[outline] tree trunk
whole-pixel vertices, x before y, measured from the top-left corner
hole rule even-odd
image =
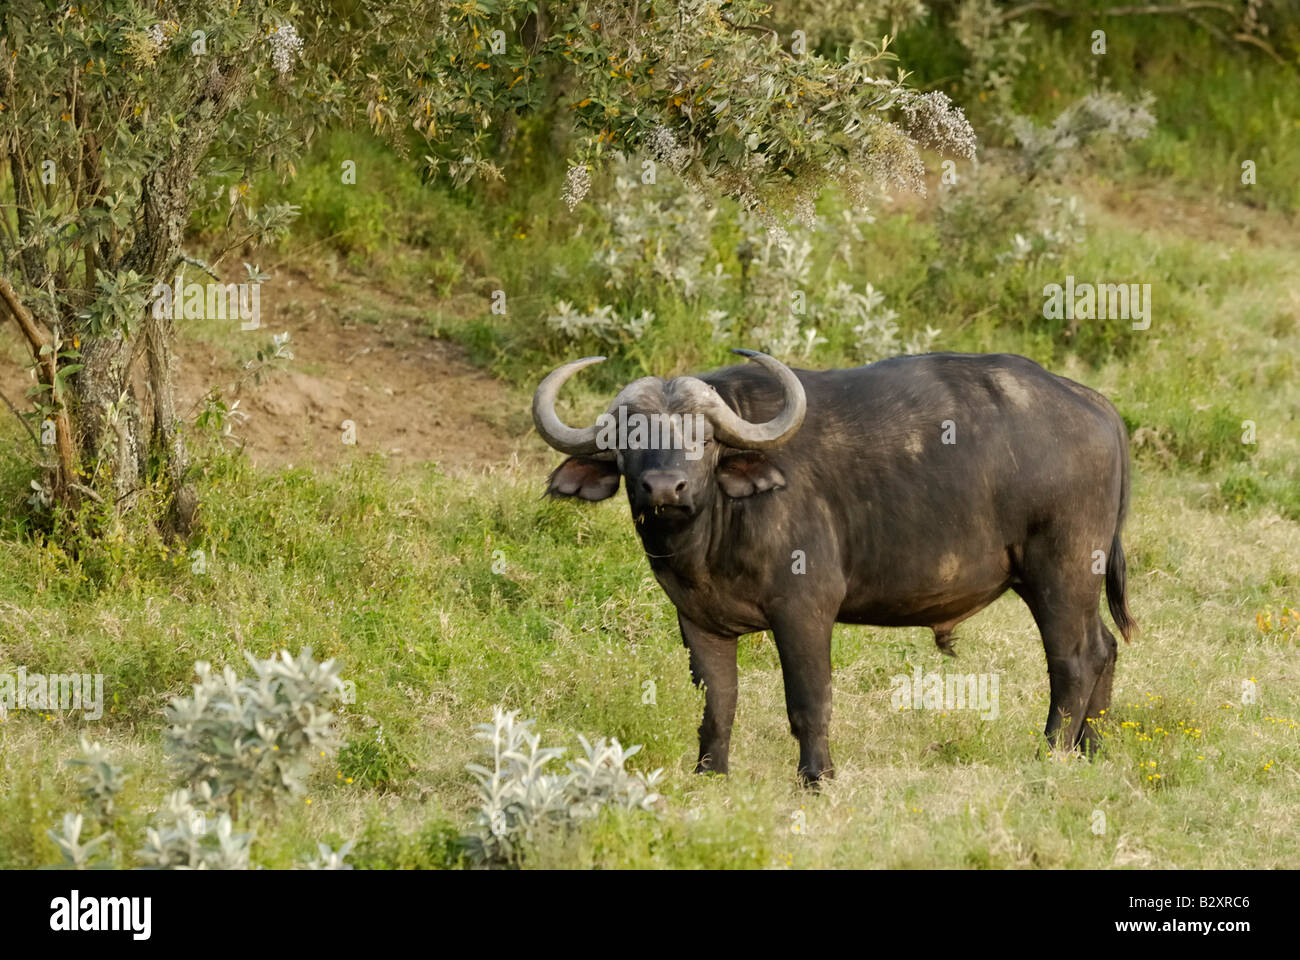
[[[161,457],[161,464],[169,482],[171,497],[167,516],[164,522],[166,529],[181,537],[188,537],[193,528],[197,510],[197,494],[188,480],[189,457],[176,413],[173,374],[174,355],[172,349],[173,326],[170,318],[159,320],[150,316],[146,323],[148,370],[153,399],[153,448]]]
[[[131,375],[132,344],[123,338],[106,337],[86,340],[81,349],[83,368],[75,377],[72,391],[76,418],[78,448],[85,452],[92,477],[107,468],[114,503],[126,506],[144,475],[146,443],[141,442],[142,423]]]
[[[0,168],[7,167],[12,181],[14,221],[8,233],[18,238],[11,251],[7,234],[0,262],[0,320],[12,314],[31,353],[40,383],[49,386],[39,401],[56,428],[54,463],[45,450],[41,459],[56,503],[73,512],[87,499],[127,510],[134,494],[161,479],[168,495],[167,516],[154,518],[167,533],[184,538],[193,533],[198,498],[188,479],[190,463],[175,400],[172,317],[154,317],[151,303],[128,329],[89,330],[87,307],[95,304],[103,276],[169,283],[183,256],[183,243],[201,169],[224,122],[246,100],[253,76],[246,50],[229,50],[198,61],[202,75],[184,89],[178,109],[168,110],[173,134],[158,148],[141,155],[140,197],[131,210],[129,230],[113,218],[111,229],[92,242],[66,227],[93,208],[108,212],[101,182],[106,150],[123,148],[101,144],[97,111],[104,103],[89,100],[81,84],[82,67],[76,64],[63,92],[68,109],[62,122],[73,123],[79,139],[61,146],[61,157],[29,156],[19,134],[0,142]],[[0,71],[0,89],[8,91],[16,85],[11,52]],[[51,210],[62,214],[56,231],[41,218]],[[45,179],[44,164],[55,162],[59,180]]]
[[[164,284],[180,259],[185,231],[191,210],[191,192],[199,159],[206,154],[222,119],[245,95],[248,77],[242,65],[214,63],[196,98],[193,116],[202,117],[199,105],[207,102],[213,106],[204,119],[195,120],[188,128],[188,135],[142,179],[143,224],[123,266]],[[151,453],[169,482],[170,504],[163,524],[166,531],[184,539],[193,531],[197,510],[197,495],[188,479],[189,457],[176,412],[173,373],[174,322],[170,316],[156,317],[147,309],[140,329],[147,360],[148,382],[152,395]]]

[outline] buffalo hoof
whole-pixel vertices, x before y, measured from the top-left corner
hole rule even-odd
[[[797,774],[801,787],[817,790],[823,782],[834,779],[834,768],[828,767],[820,770],[800,769]]]
[[[707,756],[699,759],[694,770],[695,774],[715,774],[720,776],[724,776],[728,774],[728,765],[725,761],[721,762],[716,761]]]

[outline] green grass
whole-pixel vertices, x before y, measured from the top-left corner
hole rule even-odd
[[[1158,130],[1132,151],[1125,173],[1172,184],[1189,196],[1212,196],[1270,210],[1294,212],[1300,205],[1300,116],[1296,108],[1296,87],[1300,65],[1300,28],[1294,20],[1270,39],[1286,63],[1277,63],[1253,47],[1221,39],[1177,16],[1076,17],[1060,21],[1046,16],[1027,18],[1026,65],[1013,86],[1016,109],[1042,122],[1050,120],[1068,103],[1102,85],[1133,96],[1147,90],[1154,95]],[[948,32],[931,21],[902,32],[895,49],[920,86],[937,85],[968,106],[976,119],[986,120],[992,104],[983,107],[962,84],[965,53]],[[1257,177],[1253,187],[1241,183],[1243,160],[1255,161]],[[1093,30],[1106,30],[1106,54],[1092,55]],[[1111,0],[1093,0],[1096,9],[1116,6]],[[981,132],[997,141],[991,130],[981,126]]]
[[[259,655],[305,646],[342,659],[358,690],[345,722],[350,744],[273,823],[260,822],[256,862],[282,867],[312,851],[315,840],[360,839],[359,862],[372,867],[447,866],[457,862],[451,837],[468,826],[473,786],[462,767],[477,755],[471,732],[497,701],[536,717],[548,743],[599,733],[646,745],[633,766],[668,769],[663,816],[607,816],[572,843],[539,849],[536,865],[673,866],[1283,866],[1297,857],[1300,694],[1292,683],[1297,637],[1258,631],[1255,613],[1297,603],[1296,524],[1266,512],[1205,510],[1190,493],[1188,476],[1142,472],[1129,526],[1130,596],[1144,633],[1122,652],[1106,756],[1094,763],[1038,755],[1048,696],[1040,642],[1024,605],[1005,597],[962,629],[958,661],[944,661],[925,631],[839,627],[834,642],[836,782],[817,795],[794,785],[795,744],[786,731],[778,660],[769,639],[741,640],[741,698],[731,778],[708,780],[690,774],[701,699],[691,685],[671,606],[653,583],[619,501],[585,508],[539,500],[540,473],[519,467],[474,484],[419,469],[391,482],[374,461],[360,461],[334,476],[256,475],[233,461],[215,461],[202,480],[213,562],[206,577],[162,557],[134,557],[111,587],[79,579],[88,562],[55,565],[36,543],[11,542],[0,560],[0,670],[61,671],[69,664],[105,674],[109,705],[94,735],[113,745],[132,775],[118,834],[138,843],[147,811],[167,789],[158,711],[167,697],[185,690],[195,658],[239,666],[243,650]],[[0,726],[0,867],[32,866],[56,857],[43,832],[76,802],[70,776],[58,763],[76,751],[76,715],[13,713]],[[889,677],[923,670],[999,674],[1000,713],[992,722],[973,712],[893,711]],[[1257,680],[1259,704],[1241,705],[1241,683]],[[1104,836],[1089,830],[1094,809],[1107,816]],[[655,684],[655,704],[642,703],[646,680]],[[505,557],[505,573],[491,572],[496,550]],[[801,809],[808,829],[790,831]]]
[[[797,787],[776,650],[764,635],[740,640],[741,700],[728,778],[692,775],[702,697],[692,686],[672,607],[649,573],[621,498],[585,507],[539,499],[550,455],[531,437],[519,461],[474,478],[359,458],[334,474],[302,468],[262,473],[199,442],[203,533],[182,550],[128,521],[74,555],[47,541],[22,510],[31,468],[6,452],[0,466],[0,672],[102,672],[109,704],[89,732],[112,747],[130,775],[116,830],[124,850],[139,847],[150,812],[171,786],[160,743],[161,707],[188,688],[196,659],[242,667],[244,651],[264,657],[283,647],[341,658],[358,694],[343,719],[348,746],[271,820],[253,819],[255,863],[283,868],[315,852],[315,842],[358,841],[351,861],[366,869],[459,867],[456,837],[472,823],[474,730],[497,702],[536,718],[545,743],[573,743],[579,733],[644,744],[632,767],[667,769],[661,816],[606,814],[571,838],[542,840],[529,865],[569,867],[1282,867],[1300,862],[1300,690],[1293,681],[1300,631],[1276,615],[1300,604],[1300,373],[1295,228],[1300,130],[1281,108],[1292,74],[1163,21],[1155,33],[1116,21],[1102,71],[1124,90],[1154,89],[1160,125],[1152,138],[1059,186],[1083,198],[1089,237],[1055,261],[999,262],[1025,212],[1014,180],[994,178],[988,198],[945,224],[930,203],[882,207],[847,264],[833,261],[835,234],[816,235],[813,277],[880,288],[906,330],[941,327],[940,349],[1020,352],[1105,392],[1123,413],[1134,442],[1134,496],[1127,533],[1130,600],[1143,632],[1121,651],[1105,754],[1093,763],[1041,752],[1048,689],[1041,644],[1025,606],[1008,595],[961,628],[956,662],[942,658],[927,631],[837,627],[833,644],[835,781],[816,794]],[[703,303],[681,302],[660,290],[608,291],[591,265],[601,224],[590,206],[571,215],[558,204],[562,159],[548,149],[542,124],[522,124],[510,184],[455,193],[426,188],[404,163],[354,135],[329,136],[290,186],[259,180],[255,194],[303,204],[305,216],[277,253],[289,265],[380,287],[438,334],[463,342],[475,362],[519,385],[595,344],[560,344],[539,328],[556,299],[655,309],[656,326],[573,385],[573,409],[591,413],[627,377],[707,368],[729,358],[702,330]],[[78,803],[67,760],[84,728],[77,715],[13,713],[0,722],[0,867],[32,867],[58,860],[45,832]],[[1153,284],[1152,329],[1097,322],[1072,329],[1041,317],[1042,287],[1067,275]],[[1035,52],[1050,69],[1027,72],[1016,90],[1021,107],[1042,119],[1091,86],[1086,23],[1035,32]],[[998,719],[969,711],[894,711],[889,678],[922,670],[999,675]],[[1216,235],[1127,212],[1130,199],[1194,206],[1206,195],[1251,204],[1249,233]],[[961,73],[958,52],[919,29],[899,45],[922,83]],[[735,236],[724,208],[712,241],[726,268],[735,269]],[[1245,198],[1233,170],[1246,153],[1261,158],[1258,191]],[[841,329],[815,365],[852,362]],[[487,296],[497,287],[512,292],[509,317],[490,315]],[[357,185],[336,187],[342,160],[357,160]],[[190,550],[207,553],[207,574],[191,573]],[[373,307],[357,303],[352,320],[377,320]],[[1243,704],[1243,683],[1254,679],[1259,701]],[[820,212],[833,221],[840,201],[827,196]],[[1244,420],[1255,424],[1256,444],[1243,444]]]

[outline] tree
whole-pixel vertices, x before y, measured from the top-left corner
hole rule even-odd
[[[291,177],[296,159],[325,124],[364,124],[422,163],[430,177],[457,183],[502,176],[494,161],[519,115],[554,108],[572,118],[565,199],[576,205],[588,191],[591,170],[612,152],[642,154],[699,187],[731,196],[778,227],[786,215],[809,219],[818,191],[836,181],[860,204],[874,188],[923,188],[922,147],[972,157],[975,139],[967,121],[942,93],[910,90],[885,41],[853,43],[840,61],[816,56],[810,37],[779,35],[762,21],[767,8],[754,0],[651,0],[629,4],[500,0],[429,3],[412,0],[193,0],[91,0],[79,6],[12,0],[0,13],[0,298],[30,350],[38,379],[30,419],[42,421],[44,487],[51,502],[69,509],[89,497],[123,511],[151,484],[166,491],[165,529],[185,537],[195,525],[196,498],[171,376],[178,308],[165,309],[162,292],[187,266],[211,274],[229,252],[287,229],[296,211],[284,204],[255,209],[245,198],[250,176],[268,167]],[[226,206],[226,235],[210,266],[187,254],[183,243],[190,215],[216,194]]]

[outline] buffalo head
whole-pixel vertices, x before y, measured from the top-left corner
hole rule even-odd
[[[639,519],[653,516],[664,522],[687,522],[714,499],[718,490],[730,497],[744,497],[785,485],[783,475],[762,453],[788,442],[801,427],[807,410],[804,387],[790,369],[769,356],[754,351],[735,350],[773,373],[784,390],[784,406],[776,417],[764,423],[750,423],[728,405],[713,386],[696,377],[641,378],[625,386],[594,424],[577,429],[560,421],[554,406],[562,383],[579,370],[606,358],[588,357],[561,366],[544,379],[535,393],[532,409],[537,431],[550,446],[571,456],[551,474],[547,494],[596,501],[612,496],[625,476],[633,516]]]

